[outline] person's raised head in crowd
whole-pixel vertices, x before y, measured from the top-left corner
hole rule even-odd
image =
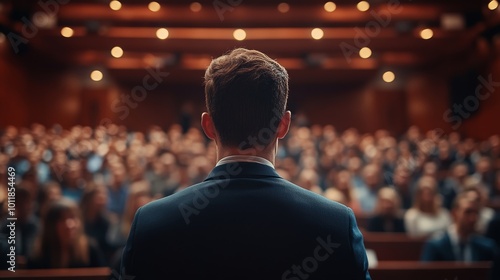
[[[447,228],[447,230],[429,240],[425,246],[422,255],[422,260],[427,261],[464,261],[468,262],[475,261],[493,261],[496,255],[496,251],[495,242],[488,238],[476,234],[476,227],[479,219],[480,203],[467,192],[462,192],[455,198],[452,208],[453,224]]]
[[[454,200],[455,196],[463,190],[465,183],[466,178],[467,180],[468,174],[468,165],[464,162],[456,162],[452,164],[449,170],[449,177],[445,179],[444,184],[440,191],[444,199],[443,204],[447,209],[451,209],[452,204]]]
[[[201,125],[207,137],[215,142],[217,163],[205,180],[169,196],[144,205],[136,212],[122,260],[122,277],[133,276],[135,280],[152,279],[162,275],[169,275],[174,278],[191,279],[209,278],[231,279],[240,277],[243,270],[246,278],[271,279],[309,277],[307,272],[294,268],[297,261],[305,258],[315,246],[323,253],[321,267],[314,273],[314,278],[369,279],[368,263],[362,237],[351,209],[287,181],[280,177],[275,169],[278,141],[287,135],[291,121],[291,112],[286,110],[288,95],[288,73],[277,61],[258,51],[239,48],[213,60],[205,73],[205,94],[207,111],[201,115]],[[307,129],[300,129],[299,146],[304,153],[314,154],[314,144]],[[305,177],[315,183],[317,174],[310,175],[313,169],[306,169],[308,173]],[[348,140],[353,146],[358,142],[355,134]],[[311,168],[315,167],[308,162],[299,162]],[[334,253],[332,258],[323,257]]]
[[[464,194],[469,197],[469,199],[478,203],[479,207],[479,215],[478,220],[476,224],[476,228],[477,232],[483,234],[486,230],[488,225],[495,215],[495,211],[487,206],[487,191],[483,185],[478,181],[474,177],[472,182],[466,185],[463,191]]]
[[[415,237],[428,236],[439,231],[446,229],[451,222],[449,211],[442,207],[442,200],[437,188],[437,182],[433,177],[424,176],[418,180],[412,207],[406,212],[404,217],[406,230],[409,235]]]
[[[388,187],[383,187],[378,191],[377,200],[377,204],[374,216],[370,218],[368,223],[367,230],[374,232],[405,232],[405,227],[401,209],[401,200],[397,192],[394,188]]]
[[[15,187],[14,207],[15,209],[16,225],[15,229],[16,235],[16,241],[15,246],[17,255],[20,256],[27,257],[31,252],[34,240],[39,229],[39,220],[35,214],[35,198],[31,186],[33,185],[29,182],[22,182]],[[8,237],[10,229],[5,225],[10,222],[6,220],[1,225],[1,232],[6,234]]]
[[[412,205],[413,194],[413,190],[411,184],[411,175],[412,175],[410,170],[407,166],[403,164],[398,164],[394,171],[393,180],[393,186],[401,197],[402,201],[402,207],[405,209],[409,209]]]
[[[50,204],[43,218],[42,216],[42,228],[35,243],[32,256],[28,262],[28,268],[65,268],[88,267],[97,267],[106,265],[96,243],[85,235],[82,221],[79,209],[76,203],[70,200],[64,198]]]
[[[96,241],[102,251],[106,254],[110,253],[111,247],[108,236],[111,224],[119,221],[111,221],[111,220],[107,212],[108,196],[108,192],[105,186],[97,183],[91,183],[86,186],[85,191],[81,200],[80,205],[85,233]]]
[[[377,197],[377,193],[379,189],[382,185],[382,178],[381,171],[379,166],[375,164],[368,164],[363,168],[362,172],[362,176],[364,185],[357,188],[358,198],[363,212],[369,214],[373,213],[376,203]]]

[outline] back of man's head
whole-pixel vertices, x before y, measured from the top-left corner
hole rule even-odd
[[[251,148],[266,147],[276,139],[276,132],[281,119],[284,115],[288,96],[288,75],[285,69],[278,63],[259,51],[239,48],[213,60],[205,73],[205,94],[207,110],[211,116],[221,144],[228,147],[235,147],[243,150]]]

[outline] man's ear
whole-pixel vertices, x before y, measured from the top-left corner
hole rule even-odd
[[[279,124],[277,132],[277,138],[279,139],[283,139],[287,134],[288,133],[291,122],[291,111],[286,111],[284,115]]]
[[[206,112],[203,112],[201,116],[201,125],[204,132],[209,139],[214,140],[216,139],[216,134],[215,127],[212,120],[211,116]]]

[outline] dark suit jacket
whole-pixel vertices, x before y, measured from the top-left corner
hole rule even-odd
[[[421,258],[424,261],[456,261],[457,259],[452,246],[450,238],[447,232],[444,232],[443,234],[429,240],[425,244]],[[472,261],[493,261],[496,253],[494,240],[478,235],[471,238],[470,243],[472,257]]]
[[[362,236],[357,226],[353,212],[348,208],[297,186],[281,178],[272,168],[261,163],[227,163],[214,168],[206,180],[168,197],[149,203],[137,211],[123,255],[122,266],[122,279],[130,279],[135,276],[134,280],[153,279],[295,279],[370,279],[367,260]]]

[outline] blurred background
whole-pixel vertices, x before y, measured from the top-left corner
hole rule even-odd
[[[399,135],[411,124],[426,130],[441,128],[447,132],[454,130],[472,137],[485,138],[498,131],[495,117],[500,105],[498,94],[492,94],[476,103],[467,99],[481,83],[480,75],[487,80],[500,81],[497,54],[498,10],[496,1],[417,0],[327,1],[200,1],[164,1],[152,2],[136,0],[121,1],[35,1],[0,1],[0,68],[1,90],[0,125],[27,126],[35,122],[47,125],[58,123],[64,127],[79,125],[98,126],[103,120],[125,125],[130,129],[143,130],[152,124],[165,128],[189,115],[195,126],[204,107],[202,76],[211,59],[239,46],[262,51],[276,59],[288,69],[290,76],[290,107],[296,115],[305,114],[311,124],[333,124],[340,129],[355,127],[362,132],[373,132],[381,127]],[[152,80],[148,89],[136,92],[137,98],[131,98],[134,88],[143,85],[143,80],[149,73],[148,68],[170,73],[160,81]],[[485,97],[492,88],[484,86],[480,91]],[[461,114],[454,106],[467,106]]]

